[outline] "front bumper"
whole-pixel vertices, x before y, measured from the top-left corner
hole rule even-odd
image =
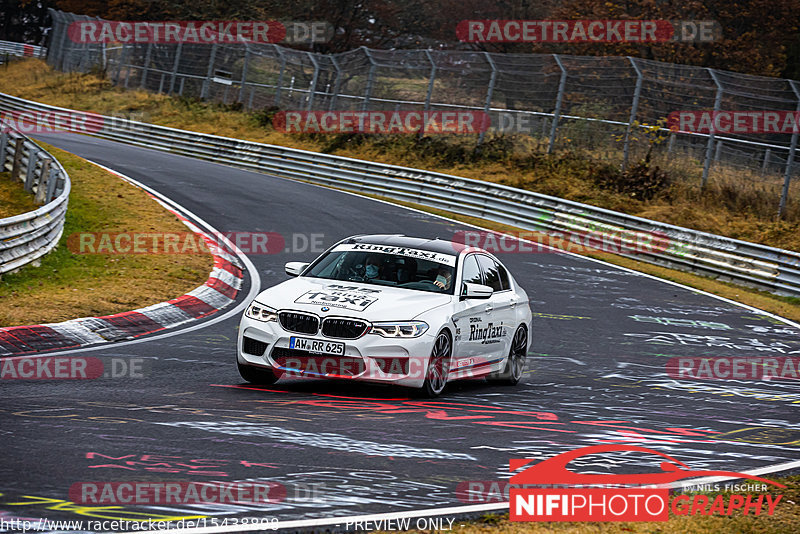
[[[241,320],[237,345],[238,361],[242,364],[268,368],[287,377],[328,378],[357,380],[382,383],[390,383],[410,387],[422,387],[435,335],[430,330],[418,338],[386,338],[376,334],[366,334],[356,339],[343,339],[289,332],[283,329],[277,321],[263,322],[245,317]],[[344,356],[316,354],[289,348],[290,340],[293,336],[329,342],[340,342],[345,344]]]

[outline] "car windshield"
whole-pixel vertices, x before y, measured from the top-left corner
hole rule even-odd
[[[456,256],[434,252],[401,247],[367,244],[345,244],[336,247],[316,261],[304,276],[342,281],[352,281],[376,285],[393,286],[408,289],[438,293],[453,294],[453,285],[455,274]]]

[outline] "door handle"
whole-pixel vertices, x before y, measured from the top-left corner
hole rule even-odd
[[[493,306],[491,304],[487,304],[484,311],[489,312],[493,310]]]

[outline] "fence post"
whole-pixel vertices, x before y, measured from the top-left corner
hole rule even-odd
[[[715,137],[714,129],[712,128],[709,134],[706,150],[702,177],[701,188],[705,188],[707,184],[710,167],[711,165],[712,153],[714,145]],[[716,117],[720,109],[723,92],[722,86],[719,82],[715,72],[711,68],[706,68],[717,88],[715,97],[714,112],[713,117]]]
[[[311,111],[313,106],[313,102],[315,97],[317,82],[318,82],[319,68],[319,64],[317,60],[312,52],[307,52],[307,54],[314,66],[314,72],[310,86],[307,107],[307,111]]]
[[[430,108],[430,104],[432,96],[432,93],[437,72],[437,67],[430,50],[425,49],[425,53],[431,65],[431,69],[430,73],[428,86],[425,101],[425,106],[424,108],[427,112]]]
[[[637,75],[637,79],[634,94],[629,121],[626,130],[624,142],[623,160],[621,170],[624,172],[628,164],[631,134],[633,123],[636,119],[643,81],[643,75],[634,58],[628,56],[629,61],[633,67]]]
[[[489,84],[487,91],[484,109],[484,114],[488,117],[496,81],[497,73],[496,65],[488,52],[484,52],[485,57],[492,69]],[[477,145],[481,145],[485,136],[485,130],[482,130],[479,134]]]
[[[240,85],[240,89],[238,99],[239,104],[244,102],[244,96],[246,89],[246,83],[249,64],[250,58],[250,47],[248,43],[244,42],[245,49],[245,53],[242,70],[242,75]]]
[[[113,78],[115,85],[119,85],[121,74],[122,68],[124,63],[126,59],[128,47],[131,46],[125,42],[122,47],[118,54],[117,64]]]
[[[141,77],[140,82],[140,87],[144,89],[146,87],[146,83],[148,75],[149,67],[151,61],[152,55],[152,48],[153,44],[152,42],[148,42],[146,50],[144,63]]]
[[[561,74],[555,108],[553,116],[553,121],[551,128],[550,137],[547,152],[547,154],[551,154],[554,147],[563,98],[567,76],[567,72],[557,54],[552,54],[557,64],[561,71]]]
[[[767,148],[765,151],[764,159],[762,164],[761,171],[761,175],[763,176],[767,169],[769,164],[771,153],[771,149]]]
[[[368,48],[361,46],[363,50],[370,62],[370,67],[366,86],[365,91],[364,99],[362,105],[362,111],[366,111],[368,107],[372,92],[373,88],[374,80],[374,76],[376,65],[372,57]]]
[[[800,90],[794,80],[788,80],[789,83],[798,100],[796,109],[797,113],[795,119],[795,126],[792,137],[784,175],[784,182],[778,212],[778,218],[782,218],[787,204],[793,166],[795,156],[798,142],[798,137],[800,134],[797,127],[797,116],[800,116]]]
[[[338,98],[338,94],[340,90],[342,72],[338,62],[334,54],[331,54],[330,57],[332,63],[336,71],[336,77],[333,88],[331,98],[329,104],[329,111],[334,111],[336,108],[336,103]]]
[[[173,69],[172,69],[170,82],[168,94],[172,94],[174,91],[175,82],[176,78],[182,51],[182,42],[178,42],[176,50],[175,58],[173,64]]]
[[[66,64],[66,53],[65,55],[66,42],[68,35],[68,25],[64,19],[65,17],[61,14],[61,41],[59,50],[58,65],[60,65],[59,70],[64,71]]]
[[[286,63],[286,59],[284,54],[279,46],[273,44],[273,48],[278,54],[281,60],[279,74],[275,96],[275,101],[274,106],[279,107],[280,105],[281,93],[285,69]]]
[[[210,54],[209,61],[206,78],[204,80],[201,90],[201,94],[200,96],[201,100],[207,100],[210,89],[210,83],[214,70],[214,66],[216,54],[218,46],[218,43],[213,43]]]

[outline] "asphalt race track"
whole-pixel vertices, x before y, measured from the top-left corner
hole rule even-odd
[[[523,383],[514,389],[473,381],[451,384],[439,400],[420,400],[405,389],[315,380],[287,380],[261,391],[242,381],[234,364],[236,331],[240,314],[188,332],[175,331],[144,342],[107,344],[87,355],[144,360],[146,378],[75,381],[2,380],[0,516],[57,519],[127,519],[204,517],[222,519],[267,517],[285,521],[470,505],[457,491],[461,482],[507,479],[510,458],[543,458],[591,444],[634,444],[662,451],[697,469],[738,470],[800,468],[800,432],[797,413],[800,402],[798,381],[678,380],[667,377],[665,363],[675,356],[800,356],[800,330],[773,317],[681,287],[579,257],[552,253],[498,255],[529,294],[534,315],[533,343]],[[350,194],[112,142],[66,134],[42,136],[44,140],[141,181],[201,217],[219,231],[278,231],[290,244],[294,235],[321,234],[324,246],[356,233],[398,233],[447,239],[464,225]],[[123,505],[99,508],[69,503],[69,487],[81,481],[272,481],[286,485],[286,498],[271,505]],[[596,472],[657,472],[659,462],[640,454],[619,454],[585,461],[581,467]],[[308,251],[250,256],[264,288],[285,280],[284,262],[310,260],[318,253]],[[248,273],[238,300],[245,300],[252,282]]]

